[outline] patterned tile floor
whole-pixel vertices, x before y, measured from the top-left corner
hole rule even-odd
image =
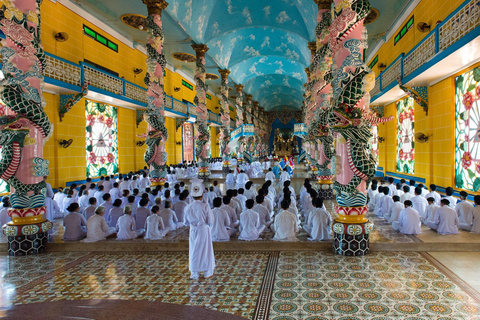
[[[181,253],[59,253],[25,257],[0,257],[0,310],[16,304],[65,300],[102,299],[144,300],[200,306],[237,315],[250,319],[474,319],[480,319],[480,294],[466,284],[428,254],[409,252],[376,252],[364,257],[348,257],[336,256],[329,252],[309,252],[252,253],[216,253],[217,267],[213,279],[188,280],[188,254]]]

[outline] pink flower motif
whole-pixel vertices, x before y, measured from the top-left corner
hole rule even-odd
[[[111,153],[110,152],[107,156],[107,161],[111,163],[113,163],[115,159],[114,160],[114,155]]]
[[[468,152],[468,151],[464,153],[461,159],[461,164],[464,169],[468,169],[470,166],[472,162],[472,158],[470,152]]]
[[[480,164],[478,161],[475,166],[475,169],[478,174],[480,174]]]
[[[467,143],[469,140],[469,136],[467,135],[466,134],[464,138]]]
[[[105,164],[106,160],[105,157],[101,157],[100,156],[99,161],[102,165]]]
[[[94,154],[96,153],[90,152],[89,156],[88,160],[89,158],[89,163],[94,164],[95,164],[97,160],[97,156]]]
[[[479,98],[480,100],[480,85],[477,85],[475,92],[476,92],[477,98]]]
[[[98,117],[98,121],[101,123],[102,123],[106,120],[105,119],[104,115],[99,115]]]
[[[105,120],[105,124],[106,124],[108,128],[111,128],[113,124],[113,119],[109,117]]]
[[[474,101],[474,97],[472,92],[466,92],[463,98],[463,104],[467,110],[470,110],[472,106]]]

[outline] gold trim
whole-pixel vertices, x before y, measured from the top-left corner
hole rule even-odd
[[[205,44],[193,44],[192,47],[196,53],[197,57],[204,57],[206,52],[209,50],[208,46]]]
[[[46,220],[43,215],[38,215],[40,216],[19,217],[12,217],[12,224],[10,225],[23,225],[40,223],[46,221]]]
[[[230,70],[228,69],[218,69],[218,71],[220,74],[222,78],[223,79],[227,79],[229,74],[230,74]]]
[[[146,20],[148,18],[142,15],[130,13],[131,14],[125,14],[121,16],[120,17],[120,21],[121,21],[126,25],[137,30],[143,31],[147,31],[148,29],[146,24]],[[127,23],[124,19],[124,17],[128,17],[129,16],[133,16],[145,19],[145,25],[143,29],[138,28],[131,25]]]
[[[340,215],[339,217],[335,219],[335,222],[346,223],[350,224],[359,223],[365,223],[369,221],[364,215]]]
[[[188,53],[180,52],[176,52],[172,54],[172,57],[177,60],[184,62],[194,62],[196,61],[196,57],[193,55]],[[190,61],[191,60],[181,59],[180,58],[181,55],[190,57],[193,59]]]
[[[164,0],[142,0],[142,1],[147,7],[148,15],[161,15],[163,10],[168,6],[168,2],[167,2]]]

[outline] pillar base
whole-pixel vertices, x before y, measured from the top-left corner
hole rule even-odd
[[[335,220],[332,227],[334,232],[333,245],[333,250],[335,254],[346,256],[362,256],[367,254],[370,252],[369,243],[369,235],[373,229],[373,223],[368,221],[363,223],[347,223]]]
[[[334,198],[334,194],[333,190],[332,185],[331,183],[323,184],[322,185],[321,181],[318,181],[319,185],[317,190],[320,197],[325,200],[330,200]]]
[[[18,256],[33,255],[45,252],[48,241],[48,232],[53,226],[50,221],[45,221],[33,224],[15,225],[11,223],[7,224],[3,227],[3,233],[7,236],[8,248],[8,254],[11,256]]]

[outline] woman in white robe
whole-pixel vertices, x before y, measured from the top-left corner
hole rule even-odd
[[[87,236],[84,242],[95,242],[104,240],[108,237],[116,232],[115,228],[109,228],[103,216],[105,212],[105,207],[99,206],[95,211],[95,215],[89,218],[87,222]]]
[[[152,240],[156,240],[160,239],[164,237],[168,230],[165,228],[163,220],[158,214],[159,210],[159,206],[153,206],[151,210],[152,214],[152,215],[148,216],[145,223],[146,234],[145,235],[145,239]]]
[[[203,192],[204,188],[202,179],[193,179],[191,189],[194,201],[185,208],[185,223],[190,225],[189,250],[189,269],[191,273],[191,279],[198,279],[200,272],[204,272],[204,277],[207,278],[213,276],[215,265],[215,261],[211,233],[211,228],[214,220],[213,215],[209,206],[202,202]]]

